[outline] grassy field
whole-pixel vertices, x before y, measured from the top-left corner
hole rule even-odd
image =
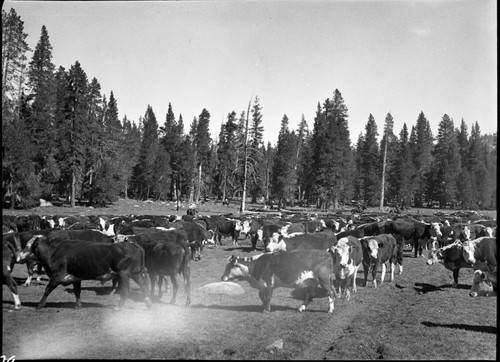
[[[250,251],[249,240],[240,240],[237,247],[230,246],[229,238],[224,246],[205,250],[202,261],[191,263],[192,287],[192,306],[186,309],[184,287],[180,286],[176,305],[170,305],[171,289],[160,299],[153,299],[153,309],[147,310],[137,286],[131,281],[132,294],[122,311],[114,311],[119,295],[108,295],[111,283],[101,286],[100,282],[86,281],[82,283],[82,309],[74,310],[75,299],[72,286],[58,286],[48,299],[46,309],[35,310],[47,282],[47,277],[28,288],[20,286],[21,311],[14,311],[12,297],[7,288],[3,287],[2,355],[19,359],[105,359],[325,359],[329,360],[352,359],[496,359],[497,343],[497,297],[470,298],[468,294],[472,278],[472,269],[461,270],[458,288],[452,288],[451,272],[440,265],[426,266],[424,258],[412,258],[409,251],[405,252],[404,273],[396,276],[393,284],[386,282],[374,290],[370,276],[366,287],[362,286],[362,267],[357,277],[358,293],[350,295],[352,300],[336,299],[334,314],[329,316],[327,298],[320,293],[303,313],[299,313],[301,291],[279,288],[273,293],[272,312],[263,313],[257,291],[244,282],[239,282],[245,293],[238,295],[209,293],[203,287],[210,283],[219,282],[229,255],[254,255],[261,251]],[[141,206],[127,206],[139,214],[175,214],[173,205],[151,205],[147,210]],[[18,265],[13,269],[16,280],[20,285],[27,276],[25,266]],[[107,209],[108,214],[130,214],[129,209],[122,206],[120,211],[117,205]],[[103,209],[84,209],[69,212],[104,214]],[[276,341],[282,341],[282,348],[266,348]],[[230,208],[216,211],[222,213],[237,211]],[[45,214],[59,214],[55,212],[43,210]],[[214,212],[200,208],[200,213]]]

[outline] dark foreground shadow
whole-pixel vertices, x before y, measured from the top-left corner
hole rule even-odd
[[[53,308],[58,309],[76,309],[76,302],[47,302],[45,306],[41,309]],[[88,308],[113,309],[115,306],[89,302],[82,301],[82,305],[81,309]],[[25,302],[21,301],[23,307],[29,307],[36,308],[38,302],[35,303],[31,302]]]
[[[190,305],[190,308],[201,309],[211,309],[220,310],[248,312],[253,312],[262,313],[263,307],[262,305],[244,305],[234,306],[212,305],[208,305],[210,306],[200,304]],[[281,311],[294,310],[296,309],[288,306],[271,305],[271,311]]]
[[[442,291],[445,289],[462,289],[469,290],[471,285],[467,285],[459,284],[454,288],[451,284],[446,284],[439,286],[435,286],[431,284],[425,283],[415,283],[414,286],[415,291],[420,292],[418,293],[424,294],[429,292]]]
[[[227,252],[228,251],[234,251],[249,252],[253,251],[252,247],[250,246],[229,246],[227,247],[222,247],[224,248],[223,250]]]
[[[91,291],[95,292],[96,295],[100,296],[104,295],[108,295],[113,291],[113,287],[111,286],[104,286],[100,287],[83,287],[81,288],[82,292],[85,291]],[[64,289],[67,293],[74,294],[74,288],[72,287],[67,287]],[[116,294],[119,294],[119,291],[117,290]]]
[[[476,332],[488,333],[493,334],[497,334],[497,327],[489,326],[478,326],[462,324],[455,324],[457,323],[449,324],[444,324],[424,321],[422,324],[428,327],[438,327],[447,328],[458,329]]]

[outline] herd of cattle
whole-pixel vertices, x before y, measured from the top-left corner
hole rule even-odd
[[[3,281],[13,294],[15,310],[21,308],[16,282],[11,275],[15,263],[27,264],[28,277],[23,285],[29,286],[36,270],[39,279],[42,266],[50,279],[36,308],[44,308],[48,296],[59,285],[73,284],[77,307],[81,307],[81,280],[113,281],[113,290],[120,290],[120,298],[117,308],[122,308],[129,294],[129,281],[131,277],[140,287],[148,310],[152,305],[150,297],[154,295],[156,280],[158,284],[158,297],[162,297],[163,278],[169,276],[173,287],[171,303],[175,303],[178,289],[177,275],[182,275],[187,296],[186,307],[191,304],[191,289],[190,262],[201,260],[205,245],[211,247],[222,246],[222,239],[230,238],[232,246],[249,237],[253,250],[264,247],[263,253],[248,257],[231,256],[221,278],[223,281],[242,279],[258,290],[265,310],[270,311],[273,289],[279,287],[306,288],[307,294],[298,311],[303,311],[315,294],[316,287],[320,285],[328,293],[329,313],[333,312],[335,299],[343,295],[348,301],[352,292],[356,292],[356,277],[359,267],[363,265],[365,287],[371,272],[372,287],[377,288],[376,273],[381,270],[380,284],[384,282],[388,265],[391,283],[394,279],[395,266],[399,265],[399,274],[403,273],[403,251],[407,244],[411,245],[414,257],[425,256],[422,250],[428,250],[427,265],[439,262],[453,272],[454,286],[458,285],[459,269],[474,268],[475,274],[470,296],[493,294],[496,290],[497,255],[496,248],[496,220],[482,218],[475,213],[459,213],[437,216],[379,214],[366,213],[346,215],[336,214],[321,219],[316,215],[266,215],[238,216],[230,215],[202,216],[189,212],[182,217],[149,215],[135,216],[3,216]]]

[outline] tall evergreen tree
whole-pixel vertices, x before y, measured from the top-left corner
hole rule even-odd
[[[366,130],[365,139],[362,148],[361,165],[362,169],[361,173],[362,185],[362,193],[364,201],[371,206],[375,205],[379,201],[381,178],[381,168],[379,162],[379,150],[377,140],[378,135],[376,123],[374,117],[370,113],[365,129]]]
[[[458,195],[457,182],[461,167],[461,159],[459,151],[458,139],[452,119],[446,113],[439,124],[438,130],[437,141],[433,154],[434,154],[432,168],[434,177],[431,184],[432,188],[428,192],[432,198],[438,200],[440,208],[445,208],[449,202],[455,202]]]
[[[139,160],[134,169],[134,178],[138,192],[138,196],[142,199],[149,199],[152,190],[155,170],[155,164],[157,157],[159,144],[158,143],[158,124],[152,107],[148,105],[143,121],[143,136],[141,142],[141,146],[139,154]]]
[[[393,181],[394,192],[396,196],[396,202],[402,206],[411,207],[415,186],[415,167],[413,163],[413,157],[412,148],[409,141],[410,133],[405,122],[399,136],[399,142],[397,148],[397,156],[394,161],[394,166],[390,172],[390,177]]]
[[[197,160],[197,188],[194,200],[197,203],[200,199],[202,194],[205,194],[208,181],[209,183],[209,178],[207,172],[210,166],[211,137],[209,132],[210,114],[204,107],[199,116],[194,136],[195,140]]]
[[[128,120],[126,116],[125,116],[122,123],[123,135],[124,140],[120,148],[122,156],[122,165],[124,185],[123,184],[124,190],[123,191],[125,199],[128,199],[129,188],[132,183],[133,170],[138,160],[141,143],[141,134],[135,123]]]
[[[416,125],[412,130],[410,137],[410,141],[414,158],[415,174],[415,183],[416,187],[414,197],[415,207],[422,207],[424,202],[428,202],[431,201],[427,192],[429,181],[432,176],[431,171],[433,143],[433,137],[429,122],[426,118],[423,112],[420,112]]]
[[[26,54],[30,49],[26,41],[28,34],[24,33],[24,23],[12,7],[8,14],[2,9],[2,119],[9,117],[11,118],[16,109],[20,109],[21,94],[23,92],[26,80],[26,67],[27,59]]]
[[[258,196],[262,194],[262,180],[265,176],[263,174],[264,169],[260,167],[263,155],[263,134],[264,128],[262,125],[262,108],[260,104],[260,100],[258,96],[256,96],[251,110],[252,118],[248,133],[249,142],[248,153],[248,172],[247,176],[249,192],[252,199],[252,203],[256,203]]]

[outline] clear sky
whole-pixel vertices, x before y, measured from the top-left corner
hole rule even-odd
[[[94,2],[6,1],[2,7],[7,13],[12,6],[23,21],[28,43],[33,50],[39,40],[42,25],[46,26],[53,49],[53,64],[68,69],[78,60],[89,79],[96,77],[108,99],[111,90],[117,100],[120,120],[125,115],[136,122],[150,104],[160,125],[164,123],[169,101],[177,120],[182,113],[186,133],[192,121],[205,107],[211,115],[210,128],[212,139],[219,135],[221,123],[233,109],[238,115],[247,110],[249,100],[258,95],[262,109],[265,142],[276,144],[283,114],[288,116],[291,129],[296,129],[303,114],[311,131],[319,101],[321,105],[337,89],[341,92],[348,110],[351,140],[354,144],[366,125],[370,113],[374,116],[380,136],[388,111],[394,118],[394,131],[398,136],[404,122],[411,129],[422,110],[430,123],[434,137],[443,114],[449,114],[458,128],[463,117],[470,133],[471,125],[477,121],[483,134],[497,132],[497,0],[411,1],[215,1],[128,1]]]

